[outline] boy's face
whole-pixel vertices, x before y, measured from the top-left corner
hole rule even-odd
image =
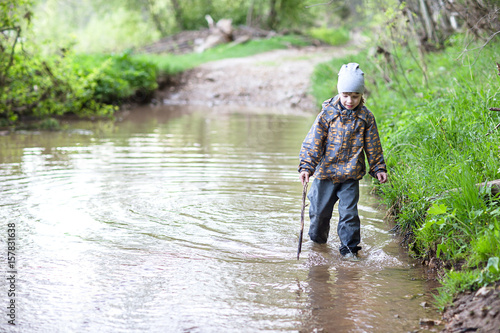
[[[344,92],[340,94],[340,100],[343,106],[348,109],[351,110],[355,109],[360,103],[361,101],[362,94],[354,92]]]

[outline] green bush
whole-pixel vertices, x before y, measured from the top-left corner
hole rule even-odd
[[[148,101],[157,88],[156,75],[156,66],[146,61],[132,58],[127,52],[121,55],[74,55],[70,52],[60,56],[45,56],[37,55],[28,57],[17,51],[14,63],[10,70],[6,88],[0,91],[0,115],[14,123],[20,116],[32,115],[42,117],[71,113],[81,116],[110,116],[117,109],[117,105],[129,100],[139,102]]]
[[[38,55],[26,56],[20,52],[16,52],[13,64],[10,68],[5,88],[0,91],[0,116],[14,122],[21,116],[31,116],[44,117],[52,115],[61,115],[67,113],[73,113],[79,115],[98,115],[102,116],[111,114],[115,108],[110,105],[104,105],[94,98],[96,72],[85,76],[80,75],[74,70],[72,56],[62,57],[58,56],[42,57]]]
[[[93,55],[81,54],[76,56],[75,61],[75,68],[80,75],[86,76],[98,71],[95,79],[96,83],[94,95],[99,102],[110,104],[116,104],[132,98],[138,101],[144,101],[149,99],[158,87],[157,80],[157,66],[146,60],[133,57],[127,52],[120,55]]]

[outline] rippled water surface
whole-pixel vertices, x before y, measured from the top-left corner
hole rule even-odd
[[[361,188],[360,212],[362,219],[362,261],[353,263],[342,261],[337,251],[338,243],[334,226],[328,244],[315,247],[307,238],[308,218],[300,261],[296,259],[302,188],[296,170],[300,145],[315,117],[215,110],[182,110],[171,108],[135,110],[121,122],[76,122],[61,132],[20,132],[0,138],[0,215],[3,227],[1,257],[6,272],[6,224],[16,224],[16,327],[7,325],[6,309],[1,315],[0,330],[16,332],[322,332],[403,332],[419,329],[419,318],[438,316],[420,304],[431,299],[421,268],[414,267],[388,231],[391,227],[382,220],[385,213],[370,193],[370,180],[364,181]],[[3,310],[8,305],[7,286],[4,280],[0,298]]]

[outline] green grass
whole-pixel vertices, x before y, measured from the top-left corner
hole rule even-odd
[[[313,28],[308,31],[308,34],[312,37],[334,46],[342,45],[348,42],[350,38],[350,34],[349,29],[344,27],[339,29],[317,28]]]
[[[435,296],[435,303],[438,308],[442,310],[453,301],[453,298],[459,293],[467,291],[473,291],[485,286],[491,285],[500,279],[500,269],[499,265],[500,261],[499,257],[490,257],[485,268],[481,269],[456,271],[450,269],[443,280],[443,284],[441,288],[439,288],[439,294]]]
[[[162,54],[136,54],[134,58],[148,61],[155,64],[161,73],[171,75],[193,68],[207,62],[230,58],[244,57],[277,49],[283,49],[292,46],[305,46],[310,44],[310,41],[304,37],[296,35],[289,35],[285,36],[279,36],[267,39],[255,39],[243,44],[234,45],[230,44],[219,45],[202,53],[191,53],[182,55]]]
[[[440,288],[440,293],[435,296],[435,303],[439,310],[443,310],[446,306],[452,302],[454,298],[458,293],[463,292],[474,289],[474,280],[476,280],[479,275],[477,271],[449,271],[442,282],[444,286]]]
[[[453,45],[441,52],[428,54],[423,61],[415,61],[416,50],[397,48],[391,49],[392,63],[381,55],[370,55],[366,52],[344,59],[337,59],[319,66],[313,75],[313,91],[319,103],[336,93],[336,74],[343,63],[358,62],[365,73],[367,90],[367,106],[376,116],[389,170],[389,183],[378,187],[388,206],[392,207],[396,215],[396,221],[402,233],[415,233],[410,248],[412,255],[419,257],[437,256],[447,263],[464,263],[464,273],[448,273],[439,299],[449,301],[444,295],[449,292],[455,293],[464,288],[474,288],[500,279],[500,274],[494,269],[479,283],[478,276],[484,275],[489,261],[500,256],[500,199],[487,188],[480,189],[475,184],[500,178],[500,133],[493,128],[500,122],[500,115],[487,109],[500,106],[500,78],[497,74],[496,65],[499,42],[488,44],[481,52],[469,53],[464,57],[460,57],[464,43],[459,35],[452,39]]]

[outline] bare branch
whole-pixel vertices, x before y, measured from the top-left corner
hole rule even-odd
[[[474,51],[479,49],[479,51],[478,55],[474,61],[470,66],[473,66],[477,61],[479,56],[482,51],[486,46],[486,45],[490,43],[493,38],[497,35],[500,34],[500,31],[497,31],[491,35],[483,45],[475,48],[469,49],[467,49],[467,47],[463,50],[457,58],[457,59],[461,57],[466,53],[470,51]],[[468,44],[469,45],[471,42]]]
[[[500,123],[497,125],[496,125],[494,129],[489,131],[486,135],[487,136],[489,136],[491,134],[500,127]]]
[[[11,47],[11,53],[10,51],[9,61],[3,72],[0,76],[0,86],[3,91],[4,84],[8,73],[8,72],[10,68],[13,64],[16,45],[21,33],[21,28],[19,27],[14,27],[8,30],[15,30],[16,32],[16,36]]]
[[[12,26],[14,27],[4,27],[0,28],[0,32],[2,32],[12,30],[17,30],[18,27],[16,26]]]
[[[20,27],[16,27],[16,29],[15,29],[17,33],[12,46],[12,50],[11,51],[9,65],[8,63],[7,69],[11,67],[13,63],[14,58],[14,54],[16,45],[21,33],[21,29]]]

